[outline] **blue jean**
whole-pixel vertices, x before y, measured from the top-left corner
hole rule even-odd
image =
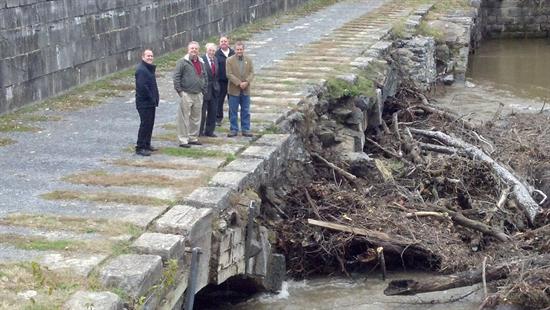
[[[241,94],[240,96],[229,95],[229,113],[230,127],[230,131],[235,133],[239,131],[238,121],[238,117],[239,107],[240,105],[240,112],[241,128],[242,132],[250,132],[250,96]]]

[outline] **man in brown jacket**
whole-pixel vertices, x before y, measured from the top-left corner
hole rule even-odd
[[[229,81],[228,85],[229,105],[230,132],[227,137],[234,137],[239,133],[238,119],[239,105],[240,107],[240,120],[242,135],[248,137],[252,136],[250,129],[250,89],[254,76],[253,64],[251,58],[244,55],[244,44],[241,42],[236,42],[235,49],[236,54],[228,58],[226,62],[226,73]]]

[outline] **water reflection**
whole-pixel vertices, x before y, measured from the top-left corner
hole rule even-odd
[[[531,39],[519,40],[492,40],[483,42],[475,54],[470,57],[468,77],[476,83],[489,83],[498,88],[509,90],[516,96],[525,97],[539,100],[550,99],[550,39]]]

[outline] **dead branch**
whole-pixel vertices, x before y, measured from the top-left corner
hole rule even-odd
[[[489,235],[494,237],[501,242],[505,242],[511,239],[508,235],[501,231],[497,229],[477,221],[467,218],[463,215],[461,213],[443,208],[438,208],[443,212],[448,213],[453,221],[455,223],[462,226],[473,229],[482,233],[486,235]]]
[[[412,241],[399,235],[391,236],[385,233],[361,228],[354,227],[311,219],[307,219],[308,224],[342,232],[346,232],[362,236],[370,243],[376,246],[384,247],[384,251],[389,251],[395,254],[401,255],[403,252],[407,251],[427,257],[433,257],[434,255],[430,250],[420,247]]]
[[[412,133],[435,139],[445,144],[445,145],[457,148],[465,152],[470,158],[483,161],[490,165],[494,172],[506,183],[512,185],[512,191],[518,204],[524,211],[531,225],[534,225],[536,218],[542,211],[541,207],[532,198],[528,189],[517,177],[494,160],[478,148],[457,138],[451,137],[439,131],[432,131],[410,128]]]
[[[311,153],[311,155],[319,160],[331,168],[350,181],[354,182],[358,179],[357,178],[356,176],[346,171],[332,163],[327,160],[318,154],[316,153]]]
[[[395,280],[390,282],[388,286],[384,291],[384,294],[389,296],[396,295],[412,295],[429,292],[440,291],[460,287],[473,285],[482,281],[483,272],[481,268],[475,270],[462,272],[456,274],[418,281],[410,279],[404,280]],[[550,254],[536,256],[521,259],[511,262],[502,263],[494,266],[486,266],[485,276],[487,281],[491,281],[506,278],[516,269],[520,268],[526,264],[537,266],[542,266],[547,265],[550,261]]]

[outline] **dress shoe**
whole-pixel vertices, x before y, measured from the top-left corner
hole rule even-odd
[[[202,144],[201,142],[197,140],[198,141],[191,141],[187,143],[190,145],[202,145]]]
[[[150,151],[146,149],[138,149],[137,151],[136,149],[136,154],[142,156],[151,156],[151,151]]]
[[[227,137],[233,137],[237,136],[237,132],[232,132],[228,133]]]
[[[252,137],[254,135],[250,132],[244,132],[243,131],[242,136],[248,137]]]
[[[205,136],[210,137],[217,137],[217,135],[213,133],[212,134],[208,134]]]
[[[190,145],[188,144],[179,144],[179,147],[184,148],[190,148]]]

